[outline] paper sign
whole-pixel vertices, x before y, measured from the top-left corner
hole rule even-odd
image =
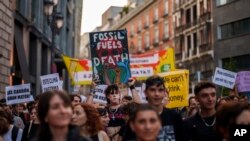
[[[165,106],[169,108],[174,108],[188,106],[188,102],[189,86],[189,71],[187,70],[176,70],[178,71],[174,71],[165,73],[160,73],[159,75],[163,78],[165,82],[165,86],[167,89],[169,93],[168,100],[168,104]]]
[[[54,90],[60,89],[61,87],[59,76],[59,74],[57,73],[53,74],[45,75],[44,76],[40,76],[42,88],[42,92],[44,92]]]
[[[106,104],[107,102],[106,96],[105,96],[104,92],[107,87],[107,85],[97,85],[95,89],[95,94],[93,98],[93,102],[97,103]]]
[[[24,84],[20,85],[10,86],[6,87],[5,92],[6,90],[6,101],[7,105],[17,104],[20,103],[24,103],[32,101],[34,101],[34,99],[32,95],[31,96],[30,84]]]
[[[102,84],[107,84],[105,85],[115,84],[126,83],[131,76],[130,69],[130,63],[128,46],[127,39],[127,31],[125,30],[117,30],[115,31],[94,32],[89,34],[90,38],[90,44],[93,73],[93,78],[99,80],[101,85]]]
[[[92,81],[92,71],[81,71],[79,72],[75,72],[74,75],[74,80],[76,83],[81,82],[88,81]]]
[[[216,67],[215,76],[214,74],[213,83],[214,83],[218,85],[232,89],[233,89],[233,88],[235,84],[237,73],[232,72],[221,68]]]
[[[139,79],[142,78],[152,76],[154,73],[153,67],[145,67],[141,68],[131,68],[131,71],[132,77],[135,77]]]
[[[250,71],[240,71],[242,72],[238,72],[237,75],[236,84],[238,92],[250,92]]]
[[[140,95],[142,103],[148,103],[147,99],[146,101],[146,96],[144,92],[145,92],[146,86],[146,85],[147,84],[143,83],[141,88],[142,90],[141,95]]]

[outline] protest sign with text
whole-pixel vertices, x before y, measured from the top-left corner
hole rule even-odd
[[[213,83],[217,84],[218,85],[232,89],[233,89],[233,88],[235,84],[237,73],[233,72],[220,68],[216,67],[215,73],[213,79]]]
[[[30,84],[24,84],[20,85],[10,86],[6,87],[5,92],[6,90],[6,101],[7,105],[17,104],[19,103],[23,103],[27,102],[34,101],[32,94],[31,96]]]
[[[107,102],[106,96],[105,96],[104,92],[107,87],[107,85],[97,85],[95,89],[95,93],[93,98],[93,102],[97,103],[106,104]]]
[[[236,84],[238,93],[239,92],[250,92],[250,71],[240,71],[242,72],[238,72],[237,75]]]
[[[188,102],[189,86],[189,71],[187,70],[175,70],[177,71],[173,71],[165,73],[160,73],[159,75],[163,78],[165,83],[165,87],[167,88],[169,94],[168,99],[168,104],[165,106],[169,108],[174,108],[188,106]]]
[[[100,84],[104,84],[108,85],[113,84],[126,83],[129,78],[131,77],[130,68],[130,63],[128,47],[127,38],[127,31],[125,30],[117,30],[115,31],[93,32],[89,34],[90,38],[90,45],[92,62],[93,78],[100,81]]]
[[[61,84],[59,77],[59,74],[57,73],[53,73],[55,74],[43,75],[45,76],[40,76],[42,88],[42,92],[44,92],[54,90],[58,90],[62,87]]]

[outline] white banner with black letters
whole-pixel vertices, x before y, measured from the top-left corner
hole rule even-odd
[[[43,75],[45,76],[40,76],[41,81],[42,91],[43,92],[54,90],[58,90],[62,88],[62,85],[59,78],[59,74],[57,73],[53,73],[55,74]]]

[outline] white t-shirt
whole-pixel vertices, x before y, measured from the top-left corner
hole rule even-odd
[[[12,135],[13,125],[10,125],[10,127],[9,131],[5,134],[4,133],[3,139],[6,141],[12,141]],[[19,128],[18,134],[16,140],[17,141],[21,141],[22,136],[23,132],[23,130]]]

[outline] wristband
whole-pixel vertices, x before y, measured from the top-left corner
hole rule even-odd
[[[131,89],[131,90],[136,88],[134,87],[136,86],[132,85],[128,87]]]

